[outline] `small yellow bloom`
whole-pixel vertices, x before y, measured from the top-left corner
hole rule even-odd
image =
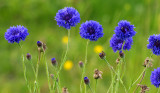
[[[97,53],[101,53],[103,51],[103,47],[100,45],[96,45],[94,48],[94,52]]]
[[[68,42],[68,36],[64,36],[62,39],[62,43],[67,44]]]
[[[67,60],[64,64],[64,68],[65,70],[69,70],[72,69],[73,65],[73,62],[68,60],[68,62]]]
[[[127,11],[129,11],[131,7],[130,4],[126,3],[124,6],[124,9]]]

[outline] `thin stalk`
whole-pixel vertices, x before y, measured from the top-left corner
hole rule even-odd
[[[35,76],[36,78],[36,73],[32,60],[30,60],[30,63]]]
[[[109,93],[110,89],[111,87],[111,93],[113,93],[113,82],[114,82],[112,69],[114,68],[108,63],[108,62],[105,58],[104,59],[106,62],[110,70],[111,74],[111,79],[112,79],[110,88],[108,90]]]
[[[120,77],[116,72],[114,69],[109,63],[106,59],[104,59],[105,61],[113,72],[115,73],[120,81],[120,82],[125,90],[126,93],[128,93],[126,88],[124,84],[123,83],[122,79]]]
[[[129,88],[128,91],[129,91],[132,86],[137,82],[146,70],[147,69],[146,66],[140,75],[132,84]]]
[[[85,61],[84,66],[82,70],[82,76],[80,86],[80,92],[82,93],[82,88],[83,80],[85,72],[85,70],[87,62],[87,54],[89,41],[88,39],[86,46]]]
[[[91,87],[90,88],[90,84],[88,84],[88,86],[91,91],[91,93],[93,93],[93,91]]]
[[[50,78],[49,73],[48,66],[47,62],[45,58],[45,52],[44,54],[44,60],[46,64],[46,72],[48,81],[48,85],[49,87],[50,93],[52,92],[51,89]]]
[[[34,87],[35,85],[34,89],[34,93],[35,93],[37,89],[38,93],[40,93],[40,91],[38,81],[38,73],[39,65],[41,57],[41,53],[42,52],[38,51],[38,59],[36,69],[35,81],[34,85],[35,83]]]
[[[96,93],[97,85],[97,81],[98,83],[97,79],[95,79],[96,83],[95,84],[95,88],[94,93]]]
[[[63,59],[58,72],[57,73],[57,74],[59,78],[59,74],[67,58],[68,48],[69,50],[69,45],[70,33],[70,29],[68,29],[68,41],[66,51]],[[60,81],[60,77],[58,83],[59,84],[59,88],[61,88]]]
[[[157,93],[159,93],[160,88],[159,87]]]
[[[26,74],[26,66],[24,60],[24,55],[22,55],[23,65],[24,76],[28,89],[30,93],[32,93],[31,88],[28,82]]]
[[[26,67],[24,59],[24,57],[21,45],[18,43],[19,46],[21,50],[22,54],[22,60],[23,66],[24,78],[28,89],[30,93],[32,93],[32,92],[31,88],[27,79],[26,72]]]
[[[118,74],[117,77],[116,81],[117,80],[115,88],[115,93],[117,93],[119,86],[119,78],[118,77],[120,77],[120,67],[121,63],[122,62],[118,63],[118,68],[117,73]]]
[[[139,83],[140,84],[144,78],[146,71],[145,72],[144,70],[143,75]],[[134,91],[134,93],[135,93],[139,86],[138,85]]]

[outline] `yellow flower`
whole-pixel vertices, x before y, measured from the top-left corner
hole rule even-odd
[[[73,65],[73,62],[68,60],[68,62],[67,60],[64,64],[64,68],[65,70],[69,70],[72,69]]]
[[[129,11],[131,7],[130,4],[126,3],[124,6],[124,9],[127,11]]]
[[[99,53],[103,51],[103,47],[100,45],[96,45],[94,48],[94,52],[97,53]]]
[[[62,39],[62,43],[67,44],[68,42],[68,36],[64,36]]]

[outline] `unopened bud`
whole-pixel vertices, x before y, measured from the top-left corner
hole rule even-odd
[[[99,57],[102,59],[104,59],[106,55],[105,54],[103,51],[100,53],[99,52]]]
[[[31,55],[28,53],[27,52],[26,58],[29,60],[31,60]]]
[[[83,65],[84,65],[82,61],[79,61],[79,65],[82,69]]]

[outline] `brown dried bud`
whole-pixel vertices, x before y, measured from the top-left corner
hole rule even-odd
[[[54,79],[54,75],[52,74],[50,74],[50,76],[53,80]]]
[[[120,58],[117,58],[116,61],[117,64],[119,64],[120,60]]]
[[[62,89],[62,93],[69,93],[67,88],[65,87],[63,88]]]
[[[147,57],[144,62],[143,66],[146,67],[147,66],[148,67],[152,67],[153,66],[152,61],[153,63],[153,59],[151,59],[148,57]]]
[[[43,49],[44,53],[46,49],[47,48],[45,43],[43,43]]]
[[[82,69],[83,68],[83,64],[84,65],[82,61],[79,61],[79,65]]]
[[[94,77],[93,75],[94,79],[102,79],[102,71],[99,71],[97,68],[94,72]]]
[[[102,59],[104,59],[106,56],[104,52],[102,51],[103,52],[99,53],[99,57]]]
[[[142,85],[138,84],[139,87],[140,85],[141,89],[140,93],[146,93],[146,91],[149,91],[149,87],[145,86],[147,85]]]

